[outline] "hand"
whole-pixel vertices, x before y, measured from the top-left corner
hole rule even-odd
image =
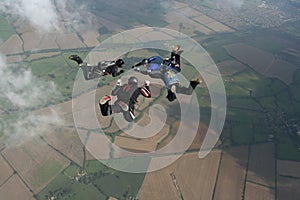
[[[150,81],[148,80],[145,81],[145,86],[149,86],[150,85]]]

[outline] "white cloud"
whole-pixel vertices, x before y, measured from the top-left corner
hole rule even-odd
[[[4,138],[7,138],[3,141],[7,143],[24,141],[24,139],[41,134],[53,126],[62,126],[63,121],[58,114],[53,111],[49,114],[36,114],[29,110],[45,106],[61,97],[61,93],[57,90],[56,85],[52,82],[45,81],[34,76],[31,71],[21,64],[6,64],[5,57],[0,55],[0,101],[6,103],[7,105],[1,105],[1,109],[7,110],[11,119],[3,120],[4,114],[0,114],[1,128],[5,135]]]
[[[27,20],[35,27],[41,30],[42,31],[47,31],[58,30],[59,28],[59,17],[56,11],[56,9],[53,3],[53,1],[49,0],[5,0],[0,2],[0,10],[3,12],[15,15],[17,15]]]

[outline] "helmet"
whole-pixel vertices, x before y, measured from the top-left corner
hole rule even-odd
[[[119,59],[116,61],[116,65],[119,67],[123,67],[122,66],[124,63],[125,62],[121,59]]]
[[[133,76],[128,79],[128,84],[136,84],[137,86],[138,82],[138,81],[136,77]]]

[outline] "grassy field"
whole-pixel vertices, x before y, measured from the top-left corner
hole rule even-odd
[[[130,195],[136,196],[142,183],[144,179],[145,174],[133,174],[117,171],[102,164],[101,162],[95,160],[93,161],[88,161],[86,164],[86,169],[87,175],[83,176],[79,181],[74,180],[79,168],[76,164],[72,164],[67,168],[60,174],[45,188],[37,195],[37,200],[44,199],[47,195],[48,197],[52,194],[60,197],[63,199],[73,199],[77,200],[86,199],[92,200],[105,199],[111,196],[117,197],[119,199],[124,199]]]
[[[0,39],[3,41],[7,40],[10,36],[16,33],[15,29],[14,28],[8,21],[5,17],[0,15]]]

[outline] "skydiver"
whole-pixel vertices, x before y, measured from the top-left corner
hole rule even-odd
[[[187,87],[182,86],[177,75],[177,73],[181,71],[180,66],[180,59],[176,61],[175,57],[174,60],[173,65],[170,64],[165,62],[161,64],[159,64],[152,62],[143,64],[143,68],[136,68],[136,71],[138,71],[144,74],[148,75],[152,78],[161,78],[164,82],[167,89],[167,94],[166,98],[171,102],[175,100],[176,98],[176,93],[181,94],[191,95],[196,86],[202,82],[200,79],[192,80],[190,81],[190,85]],[[174,55],[179,49],[179,47],[175,48],[172,53],[175,52]]]
[[[118,72],[118,68],[122,68],[123,64],[124,66],[124,62],[122,59],[118,59],[115,61],[99,61],[97,65],[93,66],[85,62],[77,55],[72,55],[68,57],[70,58],[68,59],[75,61],[82,70],[84,75],[85,80],[89,80],[98,78],[102,76],[109,75],[111,74],[114,78],[115,77],[119,75],[125,71],[123,69],[119,71]]]
[[[159,71],[161,66],[164,65],[177,71],[178,72],[182,71],[181,70],[180,63],[180,55],[183,51],[184,50],[180,50],[180,45],[176,45],[173,49],[171,53],[170,58],[163,58],[159,56],[153,56],[149,58],[145,59],[144,59],[140,62],[132,66],[132,68],[136,68],[139,69],[139,66],[143,66],[146,67],[153,72]],[[143,72],[142,70],[141,72]]]
[[[137,103],[137,98],[141,95],[147,98],[151,97],[150,87],[149,89],[150,82],[146,80],[144,86],[140,87],[138,87],[138,81],[136,77],[133,76],[128,79],[128,83],[123,85],[121,85],[121,80],[119,79],[116,86],[112,92],[111,95],[113,96],[117,96],[117,99],[113,105],[110,105],[111,97],[112,96],[107,95],[100,99],[99,102],[100,110],[102,115],[105,116],[112,115],[110,114],[116,113],[123,112],[124,119],[130,122],[134,120],[135,118],[134,110]]]

